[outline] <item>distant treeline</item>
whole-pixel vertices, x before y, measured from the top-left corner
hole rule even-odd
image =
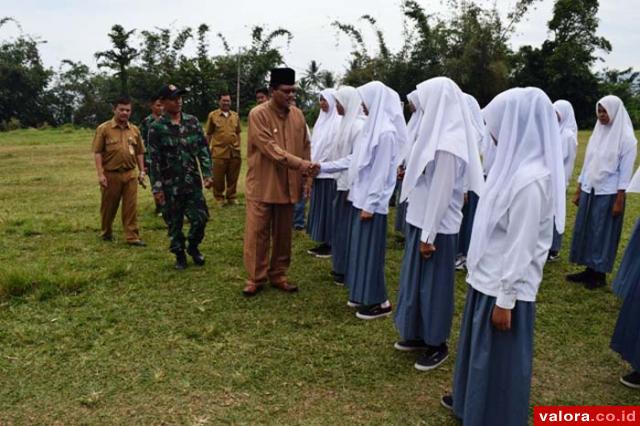
[[[359,85],[372,80],[381,80],[404,96],[423,80],[440,75],[449,76],[483,105],[500,92],[513,86],[537,86],[546,91],[552,100],[566,99],[573,103],[580,127],[591,127],[594,122],[595,103],[603,95],[612,93],[622,98],[636,126],[640,125],[640,79],[633,69],[593,71],[595,64],[612,49],[609,41],[597,35],[598,0],[556,0],[552,19],[548,22],[549,38],[540,47],[524,46],[514,52],[509,46],[509,41],[518,24],[538,0],[520,0],[504,20],[495,9],[484,7],[473,1],[449,0],[451,17],[446,19],[433,16],[416,0],[407,0],[402,3],[403,21],[395,28],[380,28],[374,18],[366,14],[356,23],[336,21],[331,24],[352,46],[343,76],[324,69],[313,59],[299,78],[298,103],[306,112],[309,122],[317,116],[316,95],[322,89],[340,84]],[[26,34],[13,18],[0,18],[0,27],[13,24],[18,30],[18,36],[0,40],[0,130],[69,123],[93,127],[111,116],[111,100],[121,94],[128,94],[135,100],[133,122],[138,121],[147,113],[146,102],[163,84],[170,82],[190,89],[191,93],[185,100],[185,110],[204,120],[208,112],[215,107],[219,93],[228,92],[236,99],[236,88],[239,87],[240,114],[245,115],[254,104],[254,90],[265,85],[269,69],[286,63],[278,47],[289,43],[294,35],[283,27],[271,31],[259,26],[252,27],[250,45],[232,48],[221,33],[215,34],[217,50],[212,51],[210,41],[213,31],[204,23],[197,28],[138,30],[115,25],[107,35],[112,44],[112,49],[95,53],[97,72],[81,62],[64,59],[57,70],[43,67],[38,46],[45,42]],[[404,42],[398,51],[390,51],[383,31],[402,32]],[[374,31],[377,42],[373,47],[366,44],[365,31]],[[195,54],[189,57],[185,52],[188,43],[195,43]]]

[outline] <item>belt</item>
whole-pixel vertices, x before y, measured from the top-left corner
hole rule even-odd
[[[107,171],[110,172],[114,173],[116,172],[121,173],[126,172],[134,169],[132,168],[127,168],[121,167],[121,168],[110,170]]]

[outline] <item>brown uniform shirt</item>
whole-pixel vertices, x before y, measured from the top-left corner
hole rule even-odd
[[[300,198],[303,181],[302,173],[298,170],[302,160],[310,160],[310,146],[305,119],[301,111],[295,107],[291,107],[288,113],[281,114],[270,101],[255,107],[250,111],[248,125],[248,153],[247,157],[248,167],[246,182],[246,198],[266,203],[283,204],[296,203]]]
[[[144,145],[139,130],[135,125],[128,123],[125,128],[121,128],[114,118],[98,126],[93,140],[92,147],[93,152],[97,154],[102,154],[102,163],[105,171],[115,171],[121,169],[134,169],[137,165],[137,161],[136,156],[144,154]]]
[[[237,112],[230,111],[226,117],[220,108],[211,112],[208,117],[205,128],[205,134],[211,137],[210,147],[212,158],[217,159],[240,158],[240,121]]]

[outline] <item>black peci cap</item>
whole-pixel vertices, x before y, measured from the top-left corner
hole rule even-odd
[[[295,85],[295,71],[290,68],[276,68],[271,70],[270,75],[270,87],[276,87],[281,84],[288,85]]]

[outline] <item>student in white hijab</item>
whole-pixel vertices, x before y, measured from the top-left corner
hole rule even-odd
[[[497,95],[483,111],[488,130],[497,143],[496,158],[479,201],[467,263],[469,286],[461,326],[453,384],[453,394],[442,397],[442,405],[453,410],[466,426],[483,425],[527,425],[529,415],[529,399],[532,369],[535,301],[552,237],[554,218],[559,232],[564,229],[565,205],[565,190],[559,127],[552,104],[544,92],[536,88],[515,88]]]
[[[465,201],[462,210],[463,217],[459,232],[456,262],[456,270],[464,270],[466,267],[466,258],[471,237],[472,228],[478,201],[478,194],[465,188]],[[486,128],[480,107],[476,99],[472,96],[465,93],[465,99],[471,112],[471,122],[474,132],[474,139],[478,146],[479,151],[481,154],[487,150],[487,146],[493,144]]]
[[[396,190],[399,199],[399,195],[406,168],[406,164],[417,135],[419,127],[423,114],[423,110],[420,103],[417,90],[415,90],[407,95],[408,107],[412,114],[407,124],[407,130],[409,142],[406,146],[405,151],[401,156],[402,161],[398,169],[397,185]],[[399,200],[396,214],[394,230],[404,235],[406,226],[407,200],[400,202]]]
[[[453,81],[445,77],[436,77],[419,84],[417,89],[420,102],[425,109],[407,165],[401,196],[401,201],[408,200],[406,243],[400,278],[400,287],[395,318],[396,327],[402,339],[393,346],[400,351],[421,351],[422,355],[414,365],[417,370],[426,371],[436,368],[448,358],[448,343],[454,311],[455,263],[459,227],[461,223],[465,188],[480,194],[484,184],[476,130],[472,123],[471,112],[464,94]]]
[[[348,167],[348,162],[355,142],[359,137],[364,125],[366,117],[362,109],[362,101],[358,92],[355,88],[348,86],[342,86],[335,94],[337,109],[342,118],[337,132],[335,150],[333,157],[339,159],[333,164],[344,164]],[[333,235],[340,236],[341,241],[332,245],[332,262],[333,266],[332,275],[336,284],[344,285],[348,255],[348,238],[350,234],[351,214],[352,205],[348,198],[349,191],[351,184],[348,173],[345,169],[337,175],[337,193],[332,205],[334,226]]]
[[[389,202],[395,187],[397,172],[401,157],[408,142],[407,130],[399,95],[379,81],[374,81],[357,88],[367,118],[359,137],[355,142],[352,155],[338,168],[335,163],[321,163],[321,172],[336,172],[348,168],[348,177],[351,184],[348,198],[352,203],[352,214],[348,253],[348,261],[345,282],[349,289],[349,297],[348,306],[358,308],[357,317],[361,319],[373,319],[391,315],[392,307],[387,296],[384,273],[387,221]]]
[[[631,120],[622,102],[617,96],[608,95],[597,102],[596,111],[598,120],[590,138],[574,201],[578,208],[573,234],[570,256],[570,262],[587,267],[583,272],[567,275],[567,281],[583,283],[587,289],[594,289],[606,285],[606,274],[612,271],[621,235],[625,205],[625,192],[632,176],[637,150],[637,144]]]
[[[640,216],[636,223],[615,280],[613,288],[615,294],[623,298],[623,303],[620,310],[611,342],[611,348],[630,364],[634,371],[620,378],[621,384],[634,389],[640,389],[640,260]],[[640,170],[639,168],[627,189],[628,193],[635,192],[640,194]]]
[[[317,247],[311,249],[307,252],[315,257],[324,258],[331,257],[331,244],[333,228],[333,211],[331,207],[336,194],[336,181],[332,175],[321,173],[314,178],[311,196],[307,227],[307,232],[313,240],[320,243]],[[335,95],[336,91],[332,89],[325,89],[319,94],[320,112],[313,129],[311,140],[311,160],[315,163],[334,160],[336,139],[341,117],[337,112]]]
[[[578,143],[578,129],[573,107],[569,101],[563,100],[559,100],[554,103],[554,107],[559,123],[561,136],[563,159],[565,174],[565,182],[568,187],[574,168]],[[552,245],[549,254],[549,261],[556,261],[559,257],[559,252],[562,245],[563,235],[559,233],[554,228],[554,235]]]

